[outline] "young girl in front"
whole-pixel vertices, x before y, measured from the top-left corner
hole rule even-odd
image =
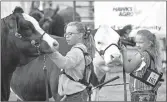
[[[68,44],[73,46],[70,51],[65,55],[67,56],[63,56],[55,49],[54,48],[54,53],[50,55],[50,57],[60,69],[63,69],[65,74],[61,74],[59,78],[59,83],[58,92],[60,96],[66,96],[66,98],[64,98],[64,101],[76,101],[78,102],[83,101],[87,101],[88,95],[85,85],[79,82],[78,81],[83,78],[84,69],[85,67],[85,63],[86,65],[90,64],[94,56],[95,50],[95,45],[93,37],[90,33],[90,32],[85,25],[80,22],[71,22],[66,26],[65,31],[65,37]],[[87,52],[91,55],[84,58],[84,56],[82,50],[85,52]],[[70,76],[71,78],[67,77]],[[86,58],[86,62],[85,60]]]
[[[143,76],[146,71],[147,67],[148,68],[150,64],[152,69],[157,72],[160,65],[160,60],[159,56],[160,56],[159,50],[159,46],[157,40],[156,41],[156,36],[153,34],[148,30],[140,30],[137,32],[136,39],[136,46],[138,50],[138,53],[133,56],[132,58],[127,58],[130,56],[127,56],[127,49],[124,47],[122,48],[123,52],[123,58],[125,71],[128,73],[132,73],[134,75],[139,76]],[[160,83],[154,88],[151,86],[146,84],[135,78],[131,76],[130,79],[129,86],[131,94],[131,101],[134,102],[140,102],[144,101],[145,102],[156,101],[157,94],[157,90],[160,85]],[[152,60],[150,56],[154,57],[153,58],[153,60]],[[143,67],[140,66],[143,65]]]

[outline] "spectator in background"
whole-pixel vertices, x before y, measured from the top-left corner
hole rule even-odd
[[[42,18],[44,17],[44,13],[43,15],[42,11],[39,10],[40,2],[41,1],[32,1],[31,8],[29,15],[33,17],[39,22],[41,19]]]

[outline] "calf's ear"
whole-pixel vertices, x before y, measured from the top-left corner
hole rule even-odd
[[[13,10],[13,14],[20,13],[24,13],[24,10],[20,7],[15,7],[14,12]]]

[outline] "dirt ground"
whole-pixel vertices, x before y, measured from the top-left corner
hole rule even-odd
[[[124,101],[124,86],[122,85],[118,85],[116,86],[106,86],[101,89],[100,92],[99,100],[102,101]],[[165,83],[164,81],[162,85],[159,89],[158,92],[157,101],[166,101],[166,75],[165,73],[163,77],[165,79]],[[120,78],[112,82],[108,83],[108,85],[119,84],[123,83],[123,78],[122,73],[108,73],[107,76],[106,80],[108,80],[112,78],[112,77],[119,76]],[[11,94],[9,101],[15,101],[17,100],[16,96],[12,93]],[[127,100],[130,101],[130,96],[128,83],[127,85]],[[129,79],[129,75],[126,75],[127,83]]]
[[[124,86],[122,85],[118,85],[116,86],[107,86],[102,88],[100,93],[99,100],[102,101],[124,101]],[[163,85],[159,88],[158,92],[157,101],[166,101],[166,74],[165,73],[163,77],[165,80],[162,84]],[[123,78],[122,73],[113,73],[115,74],[111,73],[113,74],[109,74],[107,78],[108,79],[109,79],[118,75],[119,76],[121,77],[119,79],[114,81],[114,82],[109,83],[109,85],[121,83],[123,83]],[[127,84],[127,100],[130,101],[130,96],[129,85]],[[126,75],[127,82],[128,82],[129,78],[129,75]]]

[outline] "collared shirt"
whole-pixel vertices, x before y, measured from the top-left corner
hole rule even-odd
[[[131,93],[132,92],[137,91],[152,90],[153,90],[153,87],[146,84],[135,78],[131,77],[130,78],[130,85],[129,85]],[[144,59],[143,60],[146,64],[142,69],[138,70],[138,69],[133,72],[133,73],[135,76],[139,76],[139,77],[143,76],[146,70],[149,66],[150,64],[150,60],[151,62],[151,69],[156,70],[158,69],[155,69],[155,64],[150,58],[149,54],[146,52],[142,52],[142,55]]]
[[[77,81],[78,81],[78,80],[83,78],[83,74],[85,66],[85,61],[83,53],[80,48],[81,48],[86,52],[87,52],[86,46],[83,44],[79,43],[75,45],[71,48],[71,50],[65,55],[67,56],[63,56],[58,52],[56,52],[48,56],[50,56],[50,57],[53,61],[60,69],[64,69],[66,74],[67,74],[72,77],[75,81],[70,80],[67,76],[63,74],[59,76],[59,86],[58,93],[61,95],[68,95],[82,91],[86,88],[86,86],[78,82],[74,82]],[[89,64],[91,62],[91,58],[86,58],[86,64]],[[76,47],[80,47],[78,48]]]

